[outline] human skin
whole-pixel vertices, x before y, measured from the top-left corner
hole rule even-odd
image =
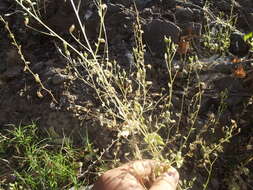
[[[154,177],[154,173],[155,169],[163,163],[152,160],[140,160],[125,164],[117,168],[109,170],[99,177],[98,181],[94,185],[93,190],[143,190],[147,189],[152,190],[175,190],[179,179],[179,174],[175,169],[171,167],[157,178]]]

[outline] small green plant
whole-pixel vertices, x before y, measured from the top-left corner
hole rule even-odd
[[[204,26],[204,33],[202,36],[203,46],[210,50],[211,53],[219,53],[223,54],[226,53],[230,45],[230,36],[233,31],[237,31],[238,30],[234,27],[237,21],[237,17],[234,13],[234,7],[235,3],[234,0],[231,3],[231,5],[230,14],[226,14],[222,12],[220,12],[218,16],[215,16],[209,9],[211,5],[212,2],[206,1],[204,8],[208,14],[207,13],[206,19],[206,23]]]
[[[81,153],[85,150],[93,151],[94,150],[86,149],[82,150],[75,148],[70,144],[64,143],[60,145],[51,144],[52,140],[48,137],[40,135],[36,124],[24,126],[11,126],[11,128],[0,133],[4,138],[0,143],[1,150],[0,155],[0,160],[6,162],[13,179],[8,183],[0,183],[0,187],[12,189],[68,189],[72,187],[79,187],[89,182],[80,178],[83,172],[83,167],[87,164],[77,160],[81,160],[87,156],[94,155],[93,153],[86,152],[86,155]],[[2,169],[0,165],[0,171],[5,171]],[[5,174],[0,172],[0,176]]]
[[[253,48],[253,32],[252,32],[245,34],[243,38],[245,42],[246,42],[250,45],[251,49],[252,52]]]
[[[236,22],[236,17],[232,16],[229,18],[225,18],[224,20],[225,15],[221,13],[219,17],[217,17],[215,23],[214,21],[212,25],[210,24],[208,24],[204,26],[205,32],[203,35],[203,45],[207,48],[213,53],[226,53],[230,45],[230,36],[232,32]]]

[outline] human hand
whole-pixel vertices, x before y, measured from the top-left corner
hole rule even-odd
[[[172,167],[163,172],[159,177],[155,178],[155,169],[158,167],[164,166],[164,164],[157,161],[151,160],[140,160],[138,161],[134,161],[123,165],[117,168],[109,170],[102,175],[94,185],[93,190],[142,190],[146,189],[153,190],[175,190],[177,186],[179,178],[178,172]]]

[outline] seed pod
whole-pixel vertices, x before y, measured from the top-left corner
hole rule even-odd
[[[25,16],[24,21],[25,26],[27,26],[29,22],[29,18],[27,16],[26,18]]]
[[[69,29],[69,33],[72,33],[75,29],[75,25],[73,24],[72,24]]]
[[[41,81],[38,74],[35,74],[34,77],[36,82],[38,83],[42,82]]]
[[[37,95],[39,98],[43,98],[43,96],[40,90],[37,91]]]

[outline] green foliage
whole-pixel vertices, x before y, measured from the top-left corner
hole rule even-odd
[[[0,142],[1,152],[0,159],[11,160],[13,161],[9,163],[9,167],[13,168],[16,181],[3,185],[3,187],[14,189],[19,189],[22,187],[25,189],[64,189],[73,186],[79,187],[83,183],[78,178],[78,173],[81,168],[77,160],[79,158],[78,153],[70,144],[63,144],[58,147],[56,145],[52,145],[50,138],[46,138],[38,134],[38,129],[36,124],[25,126],[21,126],[16,127],[14,126],[5,133],[5,139]]]
[[[226,15],[222,12],[216,17],[214,21],[211,22],[212,24],[207,23],[204,27],[204,33],[202,36],[203,44],[206,48],[210,50],[211,53],[221,53],[223,54],[227,52],[230,45],[230,36],[232,32],[236,30],[234,26],[235,26],[237,19],[237,17],[233,15],[233,7],[232,7],[230,15]],[[211,20],[207,20],[208,23]]]
[[[253,32],[252,32],[245,34],[243,38],[244,40],[245,41],[250,44],[251,50],[252,52],[253,48]]]
[[[243,38],[244,40],[245,41],[246,41],[253,37],[253,32],[252,32],[245,34]]]

